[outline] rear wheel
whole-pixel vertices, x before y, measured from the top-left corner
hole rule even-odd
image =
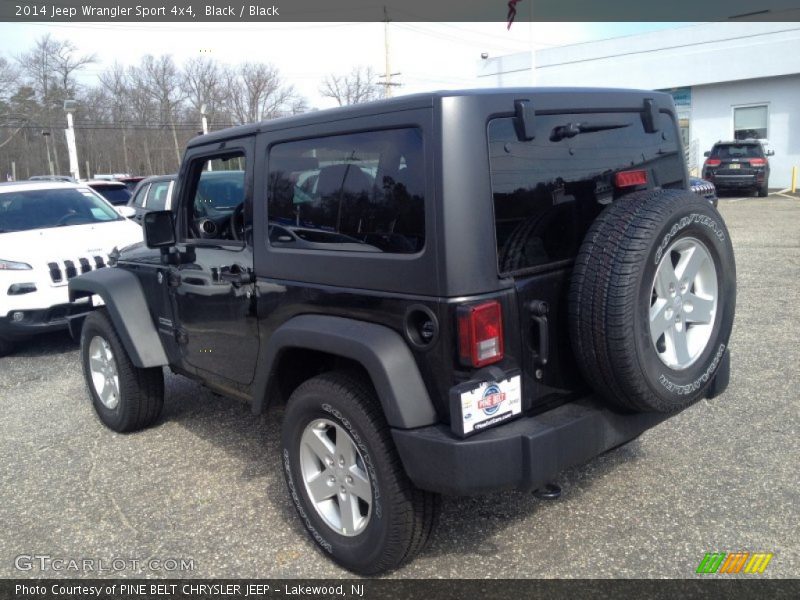
[[[697,400],[711,383],[727,348],[735,309],[735,266],[729,234],[717,211],[696,195],[674,189],[632,193],[606,208],[587,233],[576,261],[570,293],[571,339],[584,374],[592,386],[611,403],[625,409],[666,412],[680,410]]]
[[[766,182],[765,181],[764,185],[759,188],[758,189],[758,196],[761,197],[767,197],[769,193],[768,188],[768,183]]]
[[[342,372],[331,372],[310,379],[297,388],[288,402],[282,430],[284,473],[288,488],[298,514],[316,544],[340,565],[364,576],[393,569],[414,557],[426,544],[434,527],[439,508],[439,496],[418,489],[408,480],[393,445],[389,430],[371,386],[356,376]]]
[[[81,334],[81,355],[85,380],[96,411],[101,421],[112,430],[119,432],[129,432],[151,426],[162,412],[164,390],[163,372],[160,367],[148,368],[137,368],[131,361],[104,310],[100,309],[89,315],[84,322]]]

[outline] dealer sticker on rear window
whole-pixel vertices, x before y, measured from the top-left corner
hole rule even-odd
[[[521,413],[521,377],[517,375],[498,382],[484,382],[471,389],[462,390],[459,395],[459,401],[461,414],[460,429],[459,433],[464,436],[481,431],[486,428],[515,417]]]

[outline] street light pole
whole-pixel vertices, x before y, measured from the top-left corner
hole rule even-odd
[[[208,125],[206,111],[206,104],[202,104],[200,108],[201,115],[202,129],[203,135],[208,135]]]
[[[70,168],[70,174],[76,181],[80,179],[79,166],[74,130],[73,113],[77,107],[77,101],[70,99],[64,101],[64,109],[67,114],[67,129],[65,130],[67,142]]]
[[[200,108],[201,115],[202,131],[203,135],[208,135],[208,125],[206,111],[206,104],[202,104]],[[208,171],[212,171],[212,165],[210,160],[208,163]]]

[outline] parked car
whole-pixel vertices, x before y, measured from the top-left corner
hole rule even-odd
[[[120,182],[104,180],[91,180],[84,183],[101,195],[114,206],[124,206],[128,204],[131,198],[131,192],[125,184]]]
[[[146,178],[143,176],[124,176],[126,177],[121,177],[116,180],[125,184],[132,193],[139,183],[141,181]]]
[[[61,175],[37,175],[29,178],[28,181],[58,181],[72,183],[76,183],[76,181],[73,177],[69,176]]]
[[[709,181],[695,177],[689,177],[690,189],[695,193],[709,201],[713,206],[718,207],[718,198],[714,184]]]
[[[241,170],[218,170],[216,171],[204,171],[200,176],[197,193],[198,197],[198,209],[205,207],[206,212],[213,212],[224,220],[239,202],[243,194]],[[136,188],[128,205],[136,210],[135,220],[140,223],[147,212],[172,209],[172,194],[176,175],[165,175],[145,178]],[[215,204],[209,204],[208,198],[215,198]]]
[[[50,181],[8,183],[0,184],[0,355],[9,353],[15,341],[42,332],[66,328],[66,316],[85,310],[86,300],[69,301],[67,282],[80,274],[106,267],[112,248],[126,246],[142,240],[141,229],[121,216],[131,211],[126,207],[114,208],[102,197],[85,185]]]
[[[704,153],[706,160],[703,167],[702,174],[703,178],[713,183],[719,191],[743,190],[753,192],[757,192],[760,197],[766,197],[768,193],[770,169],[768,157],[774,155],[774,151],[765,151],[760,141],[756,140],[740,140],[726,142],[720,141],[715,144],[710,151]]]
[[[157,210],[169,210],[171,206],[170,201],[173,186],[176,176],[174,175],[164,175],[160,176],[153,176],[145,178],[139,182],[133,192],[128,204],[131,207],[135,210],[134,220],[140,223],[147,212]]]
[[[253,414],[284,404],[279,460],[299,520],[325,555],[360,575],[385,572],[413,558],[430,538],[439,508],[439,494],[473,494],[508,488],[530,491],[544,487],[562,471],[621,445],[701,399],[717,397],[729,384],[729,340],[735,312],[735,264],[730,238],[720,213],[690,189],[673,101],[668,94],[649,91],[511,88],[422,94],[289,117],[199,136],[188,144],[167,211],[150,211],[142,219],[146,242],[120,252],[115,268],[90,272],[70,281],[70,299],[100,296],[107,306],[72,317],[69,329],[81,339],[81,357],[88,393],[100,420],[113,431],[134,431],[155,424],[164,403],[164,366],[228,396],[251,402]]]

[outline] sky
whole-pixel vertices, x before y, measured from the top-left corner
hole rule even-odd
[[[370,66],[377,74],[386,72],[384,23],[55,23],[32,23],[0,23],[0,55],[10,59],[27,50],[37,38],[47,33],[56,38],[72,41],[82,54],[96,54],[98,62],[85,69],[81,77],[84,83],[95,84],[98,74],[117,61],[125,65],[138,63],[144,54],[170,54],[179,63],[196,56],[210,56],[221,62],[233,64],[249,60],[273,63],[314,109],[334,106],[333,100],[320,96],[319,88],[325,75],[346,73],[356,66]],[[464,23],[392,22],[388,27],[390,71],[402,73],[392,80],[402,83],[395,95],[433,90],[477,87],[477,66],[483,52],[493,56],[634,34],[660,29],[692,25],[687,23],[514,23],[509,31],[504,23]]]

